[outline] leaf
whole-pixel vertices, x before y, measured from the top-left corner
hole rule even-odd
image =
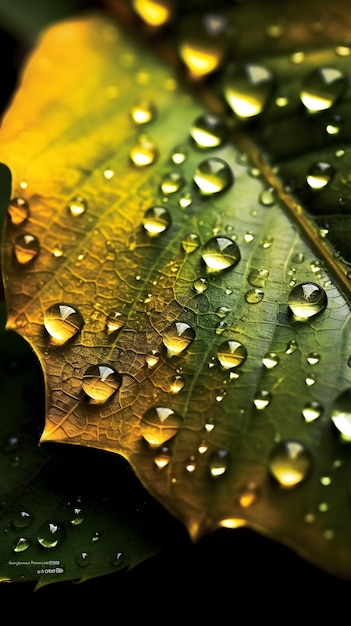
[[[33,346],[44,370],[46,390],[46,424],[40,440],[43,447],[50,441],[100,448],[124,456],[149,492],[184,524],[194,540],[221,527],[234,528],[244,524],[289,546],[315,564],[340,577],[350,578],[349,488],[349,450],[330,418],[339,394],[349,388],[349,304],[341,288],[335,283],[286,211],[288,202],[270,168],[264,164],[265,179],[249,160],[254,154],[250,143],[249,156],[228,140],[232,135],[240,147],[249,143],[231,124],[222,133],[207,131],[203,108],[178,86],[172,73],[103,17],[71,21],[48,30],[28,63],[18,93],[2,124],[0,158],[10,167],[14,181],[11,207],[3,245],[3,265],[9,329],[15,329]],[[292,315],[295,286],[307,283],[306,291],[319,297],[310,317]],[[137,103],[139,114],[152,117],[145,129],[131,120],[131,109]],[[219,133],[218,147],[203,145]],[[307,293],[299,287],[297,301]],[[322,255],[329,261],[329,247]],[[189,138],[190,130],[200,144]]]

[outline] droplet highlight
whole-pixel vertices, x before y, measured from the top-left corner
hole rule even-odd
[[[348,388],[339,394],[334,401],[332,409],[331,418],[334,425],[343,440],[347,441],[351,441],[351,388]]]

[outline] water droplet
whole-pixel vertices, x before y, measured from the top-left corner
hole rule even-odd
[[[316,382],[316,378],[315,376],[311,374],[307,374],[306,378],[305,379],[305,384],[308,386],[313,386]]]
[[[124,556],[123,552],[119,551],[116,551],[111,560],[111,564],[116,567],[122,565],[124,561]]]
[[[91,554],[85,551],[82,551],[75,555],[75,561],[78,566],[83,567],[84,567],[88,566],[91,562]]]
[[[33,521],[33,517],[31,513],[24,509],[20,509],[11,519],[11,523],[14,528],[26,528],[26,527],[30,526]]]
[[[211,157],[202,161],[196,168],[193,178],[195,184],[200,193],[204,196],[210,196],[227,190],[234,183],[234,175],[229,165],[222,159],[215,157]]]
[[[83,198],[81,196],[77,196],[71,200],[68,205],[68,212],[74,217],[78,217],[84,214],[87,209],[87,201]]]
[[[230,456],[228,451],[224,449],[220,449],[212,453],[210,457],[208,466],[211,478],[218,478],[224,474],[225,474],[229,467]]]
[[[111,311],[108,315],[106,319],[105,328],[108,335],[111,335],[119,330],[124,326],[126,322],[126,318],[121,312],[117,311]]]
[[[261,302],[264,296],[264,292],[262,289],[258,288],[252,288],[254,289],[249,289],[245,294],[245,300],[247,303],[254,304]]]
[[[162,447],[158,449],[155,453],[154,458],[154,462],[158,469],[162,469],[168,466],[172,457],[172,453],[171,452],[167,446],[162,446]]]
[[[251,243],[254,239],[254,234],[250,231],[245,233],[244,238],[245,243]]]
[[[130,115],[133,122],[137,125],[143,125],[149,123],[153,120],[155,113],[155,109],[154,104],[149,101],[145,100],[141,100],[135,103],[134,103],[130,110]]]
[[[179,205],[181,209],[183,209],[187,208],[192,204],[193,200],[193,199],[190,193],[186,193],[180,198],[179,199]]]
[[[44,325],[51,338],[52,343],[58,345],[62,345],[68,341],[83,329],[84,321],[79,311],[73,306],[68,304],[60,303],[50,307],[45,311],[44,318]]]
[[[240,492],[238,498],[238,502],[241,507],[246,508],[250,507],[257,502],[260,496],[260,490],[255,482],[249,482]]]
[[[249,63],[242,68],[234,71],[229,71],[226,77],[224,87],[224,95],[227,102],[235,114],[240,118],[245,119],[257,116],[263,111],[271,95],[273,89],[274,83],[272,72],[266,67],[252,63]]]
[[[334,175],[335,171],[333,167],[330,163],[320,161],[315,163],[309,168],[306,180],[310,188],[314,190],[319,190],[325,187],[332,179]]]
[[[259,195],[259,200],[260,204],[266,207],[270,207],[274,205],[276,202],[276,193],[274,188],[269,188],[261,191]]]
[[[308,354],[307,358],[307,362],[311,365],[315,365],[319,363],[321,357],[320,356],[317,352],[312,352]]]
[[[190,233],[186,235],[185,235],[182,241],[182,247],[184,251],[188,254],[190,254],[198,249],[201,243],[200,238],[196,233]]]
[[[330,67],[321,67],[311,71],[305,78],[303,82],[300,94],[300,98],[305,107],[311,114],[331,108],[334,104],[342,98],[348,86],[348,79],[341,71],[336,68]]]
[[[67,503],[67,506],[69,518],[69,523],[73,526],[80,526],[84,522],[85,518],[85,514],[81,499],[78,495],[77,497]]]
[[[31,542],[29,538],[23,537],[17,537],[12,544],[12,548],[13,552],[18,553],[20,553],[25,551],[31,546]]]
[[[196,457],[191,455],[186,463],[185,468],[187,472],[192,473],[195,471],[196,467]]]
[[[347,441],[351,441],[351,388],[348,388],[339,394],[336,398],[332,409],[331,418],[333,423],[339,432],[343,440]]]
[[[179,49],[179,54],[193,78],[201,78],[210,74],[219,69],[225,58],[227,50],[227,38],[226,34],[227,22],[226,18],[222,15],[204,14],[202,19],[195,21],[191,19],[184,23],[180,40]]]
[[[38,255],[40,251],[40,245],[38,239],[33,234],[25,233],[18,236],[15,241],[13,249],[15,257],[18,263],[22,265],[26,265],[34,260]]]
[[[141,434],[143,438],[151,448],[157,447],[158,448],[171,439],[177,434],[182,424],[183,420],[181,416],[169,408],[159,406],[155,406],[148,409],[144,414],[140,422]]]
[[[288,300],[288,306],[296,320],[304,321],[313,317],[325,310],[327,303],[327,295],[323,288],[317,284],[312,282],[306,282],[296,285],[290,292]]]
[[[2,445],[1,450],[6,453],[12,453],[16,452],[21,448],[22,442],[20,438],[16,435],[10,435],[5,441]]]
[[[187,149],[183,146],[177,146],[173,151],[171,157],[172,162],[177,165],[180,165],[186,161],[188,154],[188,153]]]
[[[247,357],[247,351],[244,345],[239,342],[235,340],[229,340],[222,343],[219,347],[217,357],[219,362],[223,369],[227,370],[238,367],[244,362]]]
[[[198,294],[201,294],[205,292],[208,288],[209,283],[207,279],[202,277],[198,277],[193,283],[193,287],[194,291]]]
[[[269,276],[269,270],[265,268],[261,268],[259,269],[255,269],[251,270],[248,276],[248,281],[252,286],[256,287],[261,288],[265,287],[267,280]]]
[[[146,355],[145,360],[147,364],[148,368],[150,368],[150,369],[156,366],[159,361],[160,357],[160,353],[156,350],[152,350]]]
[[[255,406],[258,410],[262,410],[266,408],[270,403],[272,399],[272,395],[269,391],[265,390],[260,390],[256,392],[254,397],[253,402]]]
[[[275,478],[279,485],[285,488],[292,488],[306,480],[312,468],[312,457],[310,452],[304,444],[294,440],[286,440],[278,443],[273,449],[269,458],[269,468],[271,475]]]
[[[102,364],[100,365],[93,365],[87,368],[83,377],[82,386],[84,391],[94,404],[100,404],[104,403],[112,397],[117,392],[121,385],[122,381],[122,376],[109,365]]]
[[[240,261],[241,257],[240,249],[235,241],[227,237],[221,236],[216,236],[211,238],[204,244],[201,256],[208,273],[218,273],[233,267]]]
[[[148,166],[154,163],[158,155],[158,151],[156,146],[154,142],[145,135],[141,135],[136,144],[131,148],[130,153],[130,157],[131,161],[135,166],[139,167],[143,167]]]
[[[160,27],[166,24],[171,18],[173,14],[173,4],[172,0],[133,0],[132,4],[134,9],[139,15],[149,26],[156,27]]]
[[[323,486],[328,486],[332,484],[332,478],[329,476],[321,476],[320,481]]]
[[[170,386],[170,392],[173,394],[178,394],[183,388],[185,384],[185,382],[184,378],[180,375],[176,375],[172,378]]]
[[[224,143],[228,136],[228,129],[226,124],[218,116],[210,114],[202,114],[196,118],[191,127],[190,131],[190,135],[198,148],[203,149],[219,147]]]
[[[197,451],[198,449],[199,454],[205,454],[208,450],[208,446],[206,442],[204,441],[202,441],[199,445]]]
[[[155,237],[163,233],[170,227],[171,223],[171,218],[170,214],[166,208],[162,207],[155,206],[148,209],[145,213],[143,219],[143,226],[145,230],[150,237]]]
[[[185,183],[185,178],[178,172],[171,171],[173,172],[167,172],[162,178],[160,187],[163,194],[168,195],[175,193],[181,190]]]
[[[109,168],[106,168],[103,173],[103,175],[106,180],[110,180],[114,177],[115,173],[113,169]]]
[[[264,366],[268,369],[272,369],[278,365],[280,361],[279,357],[276,353],[272,352],[267,352],[264,356],[262,360]]]
[[[46,549],[53,549],[60,545],[64,540],[66,536],[66,532],[64,527],[61,523],[54,520],[43,523],[38,531],[37,540],[40,546]]]
[[[205,423],[204,426],[205,431],[208,433],[212,432],[214,430],[215,426],[215,422],[213,418],[208,418]]]
[[[20,197],[13,197],[10,201],[8,208],[8,213],[10,217],[12,224],[16,226],[21,224],[28,219],[30,213],[29,206],[27,202],[24,198]]]
[[[286,354],[293,354],[298,348],[298,342],[295,340],[290,340],[287,344],[285,351]]]
[[[218,317],[222,319],[223,319],[228,315],[230,314],[232,309],[229,308],[224,306],[220,306],[222,307],[218,307],[215,312]]]
[[[99,531],[97,530],[92,532],[91,539],[92,543],[96,543],[97,542],[101,539],[102,533]]]
[[[323,412],[323,408],[321,404],[316,401],[312,401],[305,404],[302,410],[302,414],[304,418],[307,423],[313,422],[321,416]]]
[[[190,325],[184,322],[174,322],[163,332],[163,343],[167,350],[167,355],[171,357],[180,355],[191,344],[195,337],[195,331]]]

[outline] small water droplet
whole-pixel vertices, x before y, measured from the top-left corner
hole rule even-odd
[[[151,448],[158,448],[174,437],[178,433],[183,421],[182,417],[171,409],[166,407],[156,406],[148,409],[144,414],[140,422],[141,434],[143,438]]]
[[[109,313],[106,319],[105,328],[108,335],[115,333],[121,329],[125,325],[126,321],[126,317],[120,312],[114,310]]]
[[[91,554],[85,551],[81,551],[75,555],[75,561],[77,565],[81,567],[85,567],[89,565],[91,562]]]
[[[216,157],[210,157],[210,158],[203,160],[196,168],[193,178],[195,184],[202,196],[210,196],[227,190],[234,183],[234,176],[231,168],[224,160]]]
[[[233,267],[240,261],[241,257],[240,249],[235,241],[227,237],[221,236],[216,236],[211,238],[204,244],[201,257],[208,273],[218,273]]]
[[[184,322],[174,322],[163,332],[163,343],[167,350],[167,355],[171,357],[180,355],[193,341],[195,337],[195,331],[190,325]]]
[[[310,352],[307,357],[307,361],[310,365],[314,365],[318,364],[321,358],[319,353],[315,352]]]
[[[18,263],[22,265],[26,265],[33,261],[38,255],[40,251],[40,245],[37,237],[31,234],[27,233],[23,233],[16,238],[14,244],[13,251],[16,259]]]
[[[131,148],[130,153],[130,157],[131,161],[135,166],[140,167],[145,167],[150,165],[154,163],[158,156],[158,151],[155,143],[145,135],[141,135],[138,140],[136,144]]]
[[[185,193],[179,200],[178,202],[181,209],[185,209],[192,205],[193,200],[192,195],[189,193]]]
[[[245,301],[250,304],[256,304],[262,301],[262,300],[264,296],[264,292],[262,289],[258,288],[252,288],[254,289],[249,289],[245,294]]]
[[[197,451],[198,449],[199,454],[205,454],[208,450],[208,446],[206,442],[204,441],[202,441],[199,445]]]
[[[102,533],[100,531],[96,530],[97,531],[93,531],[91,537],[91,542],[94,543],[98,542],[101,538],[102,537]]]
[[[171,160],[174,164],[179,165],[183,164],[186,160],[188,155],[188,151],[186,147],[182,146],[177,146],[173,151],[171,155]]]
[[[62,303],[53,305],[46,310],[44,314],[44,326],[51,338],[51,342],[55,345],[63,345],[83,329],[84,323],[83,317],[77,309],[71,305]]]
[[[155,350],[151,350],[146,356],[145,358],[148,368],[152,369],[152,368],[156,366],[159,361],[160,357],[160,355],[159,351]]]
[[[184,388],[185,382],[184,378],[180,375],[176,375],[172,378],[170,386],[170,393],[175,394],[177,394]]]
[[[110,180],[114,177],[115,173],[113,169],[111,168],[106,168],[103,173],[103,175],[106,180]]]
[[[269,270],[265,268],[258,268],[260,269],[255,269],[251,270],[248,276],[248,281],[252,286],[256,287],[261,288],[265,287],[267,280],[269,276]]]
[[[161,190],[163,194],[168,195],[175,193],[181,190],[185,184],[185,179],[183,175],[178,172],[172,171],[163,175],[160,186]]]
[[[300,98],[305,107],[311,114],[331,108],[334,104],[342,98],[348,86],[348,79],[345,74],[336,68],[330,67],[322,67],[314,69],[305,77],[300,94]]]
[[[116,551],[111,560],[111,564],[116,567],[123,565],[124,560],[124,556],[123,552],[119,551]]]
[[[294,286],[289,295],[288,302],[289,309],[295,318],[300,321],[304,321],[313,317],[325,310],[327,303],[327,295],[323,288],[317,284],[312,282],[304,282]]]
[[[198,294],[201,294],[205,292],[208,288],[209,284],[207,279],[202,277],[198,277],[193,283],[193,287],[194,291]]]
[[[18,553],[20,553],[26,551],[31,545],[31,541],[29,538],[23,537],[17,537],[12,544],[12,548],[13,552]]]
[[[222,319],[223,319],[228,315],[230,314],[232,309],[229,308],[224,306],[220,306],[222,307],[218,307],[215,312],[218,317]]]
[[[272,394],[267,390],[260,390],[255,393],[254,397],[253,402],[256,408],[256,409],[261,410],[265,409],[270,403],[272,399]]]
[[[170,450],[167,446],[162,446],[162,447],[158,449],[155,453],[154,458],[154,462],[158,469],[163,469],[168,466],[171,460],[172,456],[172,454]]]
[[[75,198],[71,199],[69,203],[67,208],[70,215],[74,217],[78,217],[84,214],[87,209],[87,202],[84,198],[80,196],[76,196]]]
[[[9,454],[16,452],[21,448],[22,442],[21,438],[19,436],[15,435],[10,435],[4,442],[2,445],[1,450],[5,453],[11,453]]]
[[[198,249],[201,243],[200,236],[195,233],[190,233],[186,235],[185,235],[183,239],[182,240],[182,247],[184,251],[188,254],[192,253]]]
[[[261,65],[249,63],[242,68],[234,71],[229,70],[225,79],[224,88],[224,95],[228,104],[238,118],[246,119],[254,117],[262,113],[271,95],[274,84],[273,74],[269,69]]]
[[[225,33],[227,22],[224,16],[218,15],[215,19],[213,14],[204,14],[202,19],[195,21],[191,19],[183,24],[182,32],[178,49],[179,54],[189,71],[192,78],[200,79],[218,70],[221,66],[226,55],[227,47],[227,38]],[[214,23],[217,25],[213,28]]]
[[[269,207],[273,206],[276,202],[276,192],[274,188],[263,189],[259,194],[259,201],[262,206]]]
[[[104,403],[112,397],[117,392],[121,385],[122,381],[122,376],[109,365],[101,364],[99,365],[93,365],[87,368],[83,377],[82,386],[85,393],[94,404],[100,404]]]
[[[85,513],[81,498],[78,496],[67,503],[68,514],[69,518],[69,523],[73,526],[80,526],[85,520]]]
[[[215,426],[215,422],[213,418],[208,418],[205,423],[204,426],[205,431],[208,433],[212,432],[214,430]]]
[[[279,357],[276,353],[272,352],[267,352],[264,356],[262,360],[264,366],[268,369],[272,369],[276,367],[279,363],[280,361]]]
[[[241,507],[246,508],[250,507],[257,502],[260,496],[260,490],[255,482],[250,482],[242,488],[239,494],[238,499],[238,503]]]
[[[171,217],[169,212],[165,207],[154,206],[156,207],[151,207],[145,212],[142,223],[145,230],[147,234],[151,237],[155,237],[163,233],[170,227],[171,223]]]
[[[205,149],[219,147],[224,143],[228,136],[228,129],[226,124],[218,116],[210,114],[202,114],[196,118],[191,127],[190,131],[190,135],[197,147],[201,149]]]
[[[171,18],[173,14],[173,2],[170,0],[133,0],[132,5],[134,9],[138,14],[149,26],[156,27],[164,26]]]
[[[323,486],[328,486],[332,484],[332,478],[329,476],[321,476],[320,481]]]
[[[331,416],[332,421],[334,425],[339,432],[342,439],[346,441],[351,441],[351,388],[348,388],[339,394],[334,401]]]
[[[10,201],[8,208],[8,212],[11,221],[13,225],[17,226],[21,224],[29,218],[30,212],[28,202],[24,198],[20,197],[13,197]]]
[[[142,125],[150,123],[154,119],[155,113],[155,107],[153,103],[149,101],[145,100],[140,100],[133,104],[130,110],[130,115],[133,122],[137,125]]]
[[[314,190],[319,190],[325,187],[332,179],[334,175],[335,171],[332,165],[326,162],[318,161],[313,164],[309,169],[307,175],[306,180],[310,188]]]
[[[312,468],[313,462],[311,453],[306,446],[299,442],[294,440],[286,440],[278,443],[273,449],[269,457],[269,469],[271,474],[282,488],[292,488],[306,480]]]
[[[224,449],[220,449],[212,453],[210,457],[208,466],[211,477],[216,479],[224,475],[229,468],[230,456],[228,451]]]
[[[11,518],[11,523],[13,527],[18,529],[21,528],[25,528],[31,525],[33,521],[33,516],[30,512],[25,509],[21,509]]]
[[[64,540],[66,536],[66,532],[64,526],[59,521],[51,520],[41,525],[37,535],[37,540],[40,546],[46,549],[53,549],[59,546]]]
[[[195,471],[196,467],[196,457],[194,456],[190,456],[186,463],[185,468],[188,473],[192,473]]]
[[[311,386],[313,386],[316,382],[316,377],[312,374],[307,374],[306,378],[305,379],[305,384],[310,387]]]
[[[302,410],[302,414],[304,418],[307,423],[313,422],[321,416],[323,412],[323,408],[321,404],[316,401],[312,401],[305,404]]]
[[[217,358],[222,368],[226,370],[238,367],[244,362],[247,357],[247,351],[244,345],[238,341],[234,340],[229,340],[222,343],[219,347],[218,351]]]

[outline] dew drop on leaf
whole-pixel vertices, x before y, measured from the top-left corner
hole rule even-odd
[[[226,76],[224,84],[224,97],[230,107],[237,117],[245,119],[254,117],[262,113],[271,95],[274,84],[274,80],[272,72],[267,67],[252,63],[248,63],[242,68],[233,70],[229,69]]]
[[[276,353],[272,352],[267,352],[264,356],[262,360],[264,366],[269,370],[274,368],[279,364],[280,360],[279,356]]]
[[[289,295],[288,304],[290,310],[295,318],[296,319],[302,321],[309,319],[324,311],[327,305],[327,295],[323,288],[314,282],[304,282],[294,286]]]
[[[186,161],[188,154],[186,147],[182,146],[177,146],[173,151],[171,157],[172,162],[177,165],[180,165]]]
[[[248,276],[248,281],[252,286],[261,288],[265,287],[267,280],[269,276],[269,270],[265,268],[258,268],[260,269],[255,269],[251,270]]]
[[[155,237],[163,233],[170,227],[171,223],[171,217],[169,211],[163,207],[156,206],[154,207],[150,207],[145,213],[142,219],[143,227],[147,234],[151,237]]]
[[[204,293],[208,288],[209,284],[207,279],[202,277],[198,277],[193,283],[193,287],[194,291],[198,294]]]
[[[170,385],[170,393],[174,394],[178,394],[184,387],[185,383],[183,376],[179,375],[175,375],[172,379]]]
[[[143,125],[149,123],[154,119],[155,113],[155,108],[154,104],[149,101],[145,100],[141,100],[133,104],[130,110],[130,115],[133,122],[137,125]]]
[[[311,453],[305,445],[295,440],[285,440],[280,442],[273,448],[269,457],[269,470],[272,476],[282,488],[292,488],[306,480],[313,466],[313,461]]]
[[[183,421],[182,417],[171,409],[166,407],[158,406],[147,409],[142,418],[140,424],[140,431],[143,438],[151,448],[160,447],[174,437],[178,433]]]
[[[122,565],[124,561],[124,556],[123,552],[119,551],[116,551],[111,560],[111,564],[116,567],[118,567]]]
[[[334,425],[339,432],[342,439],[346,441],[351,441],[351,388],[348,388],[339,394],[334,401],[332,409],[331,418]]]
[[[20,537],[16,538],[12,544],[12,549],[14,553],[20,553],[26,551],[31,545],[31,541],[29,538],[20,536],[22,537]]]
[[[152,368],[156,366],[159,361],[160,357],[160,353],[156,350],[151,350],[146,356],[145,358],[148,368],[152,369]]]
[[[167,355],[171,357],[173,356],[177,356],[184,352],[193,341],[195,337],[195,331],[188,323],[182,322],[174,322],[163,332],[163,343],[167,350]]]
[[[185,184],[185,179],[179,172],[173,171],[171,172],[167,172],[162,178],[160,186],[162,193],[166,195],[169,195],[180,191]]]
[[[195,184],[201,195],[206,196],[210,196],[227,190],[234,183],[234,175],[229,165],[222,159],[215,157],[211,157],[202,161],[197,167],[194,173],[193,179]]]
[[[164,468],[169,464],[172,457],[172,454],[170,450],[167,446],[162,446],[155,452],[154,457],[154,462],[158,469],[162,469]]]
[[[258,501],[260,497],[260,490],[255,482],[250,482],[243,487],[240,491],[238,498],[238,503],[241,507],[246,508],[250,507]]]
[[[25,509],[21,509],[12,517],[11,521],[11,525],[15,528],[25,528],[31,525],[33,521],[33,516],[30,512]]]
[[[81,331],[84,325],[83,317],[77,309],[71,305],[63,303],[59,303],[51,306],[44,312],[44,325],[46,330],[50,336],[53,344],[60,345],[64,344]]]
[[[8,208],[8,214],[13,225],[17,226],[21,224],[28,219],[30,212],[28,202],[24,198],[20,197],[16,197],[11,199]]]
[[[310,113],[314,113],[329,109],[338,101],[342,98],[348,86],[348,79],[345,74],[338,69],[333,67],[321,67],[313,70],[304,78],[300,94],[300,98],[305,107]]]
[[[260,390],[255,393],[254,397],[253,402],[256,408],[256,409],[261,410],[265,409],[270,403],[272,399],[272,394],[267,390]]]
[[[320,359],[321,358],[319,353],[315,352],[312,352],[308,354],[307,359],[308,364],[313,365],[315,365],[319,363]]]
[[[215,148],[220,146],[224,143],[228,136],[228,130],[227,126],[222,119],[215,115],[209,114],[202,114],[195,119],[190,130],[190,135],[196,146],[201,149]]]
[[[33,261],[38,255],[40,251],[40,245],[38,239],[34,235],[27,233],[23,233],[16,238],[14,243],[13,250],[15,257],[17,261],[20,265],[26,265]]]
[[[75,561],[77,565],[81,567],[85,567],[89,565],[91,562],[91,554],[85,551],[81,551],[75,555]]]
[[[77,196],[71,200],[68,204],[68,213],[74,217],[78,217],[84,214],[87,209],[87,201],[83,198],[81,196]]]
[[[187,208],[192,204],[193,200],[192,195],[188,192],[187,191],[179,200],[179,205],[181,209],[183,209]]]
[[[262,206],[269,207],[273,206],[276,202],[276,193],[274,188],[263,189],[259,194],[259,201]]]
[[[225,32],[227,25],[226,19],[221,15],[216,16],[209,14],[205,14],[202,19],[190,20],[183,27],[183,31],[180,38],[178,51],[181,58],[189,70],[192,77],[196,79],[202,78],[212,73],[221,67],[226,55],[227,43]]]
[[[166,24],[171,18],[173,14],[174,0],[133,0],[132,3],[134,9],[138,14],[149,26],[156,27],[160,27]]]
[[[247,356],[247,351],[244,345],[238,341],[234,340],[227,340],[220,345],[218,350],[217,357],[219,362],[221,366],[224,370],[228,370],[240,366],[245,360]]]
[[[101,364],[99,365],[93,365],[88,367],[83,376],[82,385],[84,391],[89,398],[96,404],[100,404],[104,403],[112,397],[117,392],[121,385],[122,381],[122,376],[109,365]]]
[[[192,253],[198,249],[201,243],[200,238],[196,233],[188,233],[190,234],[186,234],[182,240],[182,247],[184,251],[188,254]]]
[[[154,142],[145,135],[142,135],[132,147],[130,151],[130,160],[135,166],[140,168],[148,166],[154,163],[158,155],[158,151],[156,146]]]
[[[308,171],[306,179],[307,183],[311,189],[315,190],[319,190],[325,187],[332,179],[334,175],[334,169],[331,164],[326,162],[318,161],[311,166]]]
[[[230,238],[222,236],[216,236],[209,239],[203,246],[202,252],[201,256],[207,272],[213,274],[227,270],[235,266],[240,261],[241,257],[240,249],[235,241]]]
[[[106,319],[105,328],[108,335],[111,335],[116,332],[120,330],[124,326],[126,322],[126,318],[121,312],[117,311],[111,311],[108,315]]]
[[[302,410],[302,414],[305,420],[305,422],[309,423],[314,421],[320,417],[322,417],[321,416],[323,412],[323,407],[319,402],[315,401],[312,401],[305,404]]]
[[[298,348],[298,342],[294,339],[289,341],[288,342],[286,346],[285,353],[286,354],[288,354],[289,355],[294,353]]]
[[[220,477],[225,474],[229,467],[230,459],[229,451],[224,449],[219,449],[214,452],[210,456],[208,465],[210,476],[215,479]]]
[[[66,537],[66,533],[64,525],[60,522],[54,520],[50,520],[41,525],[38,531],[37,537],[37,541],[42,548],[47,549],[53,549],[57,547],[62,544]]]
[[[255,304],[261,302],[264,296],[264,292],[262,289],[258,288],[253,288],[246,291],[245,296],[245,301],[250,304]]]

